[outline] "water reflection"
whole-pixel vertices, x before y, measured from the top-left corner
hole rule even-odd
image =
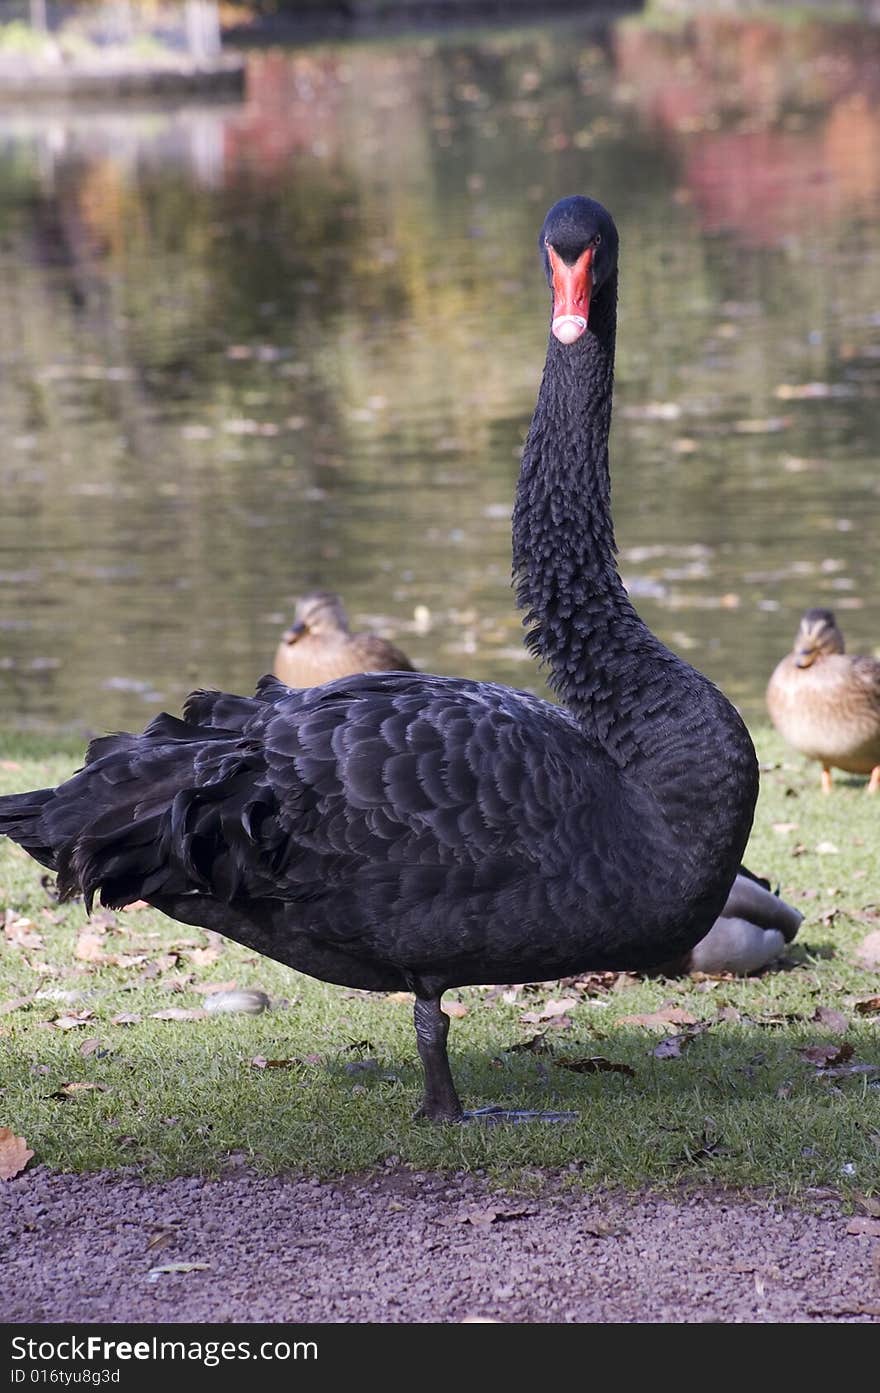
[[[880,83],[876,26],[714,18],[659,32],[642,21],[252,53],[244,103],[157,111],[0,115],[0,422],[6,447],[0,460],[0,697],[3,725],[98,728],[138,724],[158,702],[173,706],[197,682],[246,690],[266,667],[297,592],[322,584],[344,592],[354,622],[384,626],[424,666],[541,687],[521,644],[509,588],[509,503],[543,358],[547,307],[533,242],[546,206],[564,191],[589,190],[612,207],[622,232],[623,269],[615,441],[615,517],[624,573],[646,621],[756,715],[765,681],[810,603],[841,608],[852,649],[880,643],[876,539],[880,508],[878,481]]]

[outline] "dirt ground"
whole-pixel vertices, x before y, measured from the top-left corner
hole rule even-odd
[[[220,1180],[186,1179],[151,1185],[126,1174],[61,1175],[39,1166],[0,1186],[0,1229],[4,1250],[0,1319],[6,1322],[256,1322],[453,1323],[481,1320],[507,1323],[880,1322],[880,1240],[876,1220],[853,1220],[834,1199],[818,1194],[801,1207],[716,1192],[672,1195],[572,1194],[550,1179],[540,1198],[499,1195],[476,1177],[415,1173],[397,1166],[344,1182],[261,1178],[243,1171]],[[204,1266],[162,1272],[175,1264]]]

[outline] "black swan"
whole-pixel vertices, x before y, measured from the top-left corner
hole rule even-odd
[[[394,644],[368,632],[351,633],[341,597],[331,591],[315,591],[297,598],[293,624],[281,638],[272,673],[293,688],[318,685],[348,674],[370,671],[414,671],[413,665]],[[664,965],[664,971],[671,975],[696,971],[747,975],[761,970],[780,955],[796,934],[804,916],[771,891],[769,883],[741,867],[721,913],[706,936],[681,958]]]
[[[351,634],[342,599],[332,592],[316,591],[300,597],[296,602],[293,624],[284,633],[276,651],[273,667],[273,674],[293,689],[314,686],[351,674],[372,671],[414,671],[413,665],[402,651],[386,639],[366,631]]]
[[[554,205],[538,241],[553,299],[551,333],[542,383],[523,455],[512,524],[518,603],[525,609],[529,646],[543,661],[563,707],[497,684],[410,673],[368,674],[293,693],[271,676],[262,679],[253,698],[200,691],[188,697],[182,721],[163,712],[140,734],[113,734],[91,742],[83,769],[60,787],[0,799],[0,829],[58,874],[60,892],[117,907],[141,897],[174,918],[211,929],[319,979],[375,991],[410,989],[425,1083],[419,1116],[454,1121],[464,1116],[448,1063],[442,993],[463,984],[545,980],[593,969],[646,969],[685,953],[705,936],[726,902],[749,834],[758,790],[757,758],[741,717],[715,686],[664,647],[634,612],[617,573],[610,510],[608,449],[616,323],[618,235],[608,211],[591,199],[574,195]]]

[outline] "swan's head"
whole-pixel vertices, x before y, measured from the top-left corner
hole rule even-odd
[[[348,623],[347,616],[340,597],[332,592],[318,591],[300,597],[296,603],[293,625],[282,635],[282,642],[292,645],[308,634],[318,637],[334,634],[348,634]]]
[[[843,653],[845,649],[843,636],[836,624],[834,614],[827,609],[814,608],[805,612],[801,619],[793,650],[796,667],[801,668],[808,668],[819,658],[826,655]]]
[[[610,214],[597,201],[581,196],[571,196],[558,201],[548,212],[538,240],[553,298],[552,333],[562,344],[571,344],[581,337],[588,327],[591,300],[613,276],[617,265],[618,233]]]

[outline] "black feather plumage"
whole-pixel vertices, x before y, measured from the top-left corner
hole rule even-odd
[[[608,454],[617,288],[616,231],[606,211],[588,199],[568,199],[549,212],[541,238],[569,264],[594,245],[589,327],[573,344],[552,340],[523,462],[513,521],[518,600],[527,612],[530,646],[546,664],[563,707],[499,685],[405,672],[346,677],[311,690],[292,691],[273,678],[262,679],[253,698],[201,691],[189,696],[182,720],[162,713],[139,735],[114,735],[92,742],[83,769],[60,788],[0,799],[0,829],[58,872],[60,891],[115,906],[143,897],[177,919],[211,928],[322,980],[376,990],[410,987],[416,994],[416,1031],[427,1082],[421,1111],[438,1119],[461,1116],[446,1057],[442,991],[466,983],[549,979],[590,969],[645,969],[685,953],[706,933],[728,897],[749,832],[757,790],[757,761],[741,719],[716,688],[662,646],[634,613],[617,574],[609,508]]]

